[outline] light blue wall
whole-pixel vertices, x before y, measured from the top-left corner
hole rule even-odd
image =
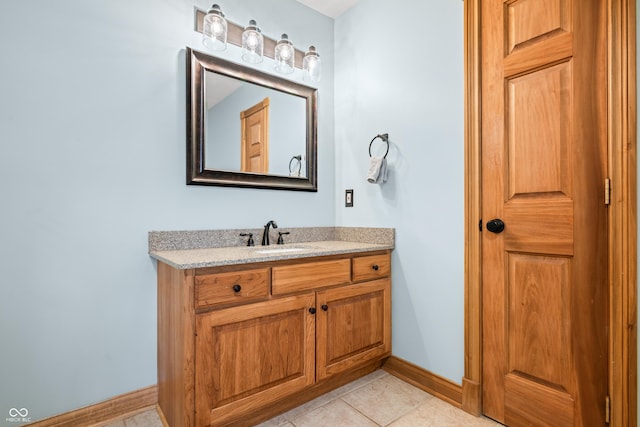
[[[355,7],[337,19],[335,25],[336,185],[337,223],[346,226],[379,226],[396,228],[396,249],[393,254],[393,354],[458,383],[464,375],[464,256],[463,35],[463,2],[459,0],[399,0],[392,3],[382,0],[361,0]],[[366,183],[369,141],[379,133],[389,133],[392,145],[388,156],[390,173],[388,182],[382,186]],[[354,208],[344,208],[344,189],[354,188]]]
[[[335,209],[333,95],[333,21],[291,0],[224,0],[219,2],[231,20],[243,23],[255,17],[265,33],[275,38],[284,31],[302,48],[315,43],[326,65],[320,85],[318,193],[185,186],[185,45],[201,49],[200,35],[193,31],[194,2],[179,0],[111,0],[107,1],[61,0],[55,2],[11,0],[3,3],[0,24],[0,252],[0,425],[4,425],[10,407],[28,408],[32,420],[75,409],[156,383],[156,274],[154,262],[147,256],[147,231],[158,230],[260,227],[271,218],[284,227],[333,225]],[[207,9],[212,2],[197,0],[196,6]],[[239,53],[239,49],[229,48],[227,58]],[[266,61],[261,67],[269,70],[273,63]]]

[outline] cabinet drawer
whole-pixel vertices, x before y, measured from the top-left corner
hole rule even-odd
[[[390,275],[390,270],[391,262],[389,254],[384,254],[380,255],[376,255],[353,258],[353,281],[356,282],[386,277]]]
[[[196,308],[233,303],[244,303],[255,300],[266,298],[269,294],[269,269],[264,269],[246,270],[240,271],[196,276],[195,280]]]
[[[276,295],[305,290],[311,290],[315,288],[349,283],[350,279],[350,259],[342,259],[340,260],[324,261],[307,263],[289,266],[274,267],[272,270],[272,294]]]

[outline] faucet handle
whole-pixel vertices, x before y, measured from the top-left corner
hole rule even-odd
[[[282,236],[284,235],[288,235],[291,233],[289,232],[278,232],[279,234],[277,242],[278,245],[282,245],[284,244],[284,240]]]
[[[240,235],[241,237],[245,237],[248,236],[247,246],[255,246],[255,243],[253,237],[253,233],[241,233]]]

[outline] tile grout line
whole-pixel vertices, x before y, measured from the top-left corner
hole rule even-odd
[[[367,415],[359,410],[355,407],[350,404],[346,401],[341,398],[339,398],[340,400],[355,411],[363,416],[374,424],[379,427],[385,427],[378,423]]]
[[[378,427],[386,427],[418,410],[420,406],[426,403],[431,398],[427,398],[426,400],[415,407],[411,408],[405,412],[393,418],[383,425],[378,423],[366,414],[346,401],[341,398],[338,398],[341,400],[347,405],[351,408],[371,421]],[[431,396],[432,399],[436,397]]]
[[[342,399],[342,397],[361,389],[366,386],[379,380],[385,377],[390,374],[385,373],[384,375],[380,375],[376,378],[365,381],[361,384],[354,388],[340,393],[336,393],[335,397],[314,408],[308,410],[298,415],[294,418],[299,418],[309,413],[319,409],[328,405],[333,402],[339,400],[346,404],[353,409],[364,416],[378,426],[382,427],[377,423],[364,414],[363,414],[355,408]],[[284,417],[288,423],[292,424],[294,427],[298,427],[294,420],[286,416],[285,412]],[[339,388],[347,387],[347,385]],[[285,424],[280,424],[279,427]],[[336,391],[340,389],[336,389]]]

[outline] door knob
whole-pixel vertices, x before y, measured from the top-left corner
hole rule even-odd
[[[504,222],[500,219],[493,219],[489,221],[488,221],[486,225],[487,230],[491,232],[496,234],[500,233],[504,230],[505,226]]]

